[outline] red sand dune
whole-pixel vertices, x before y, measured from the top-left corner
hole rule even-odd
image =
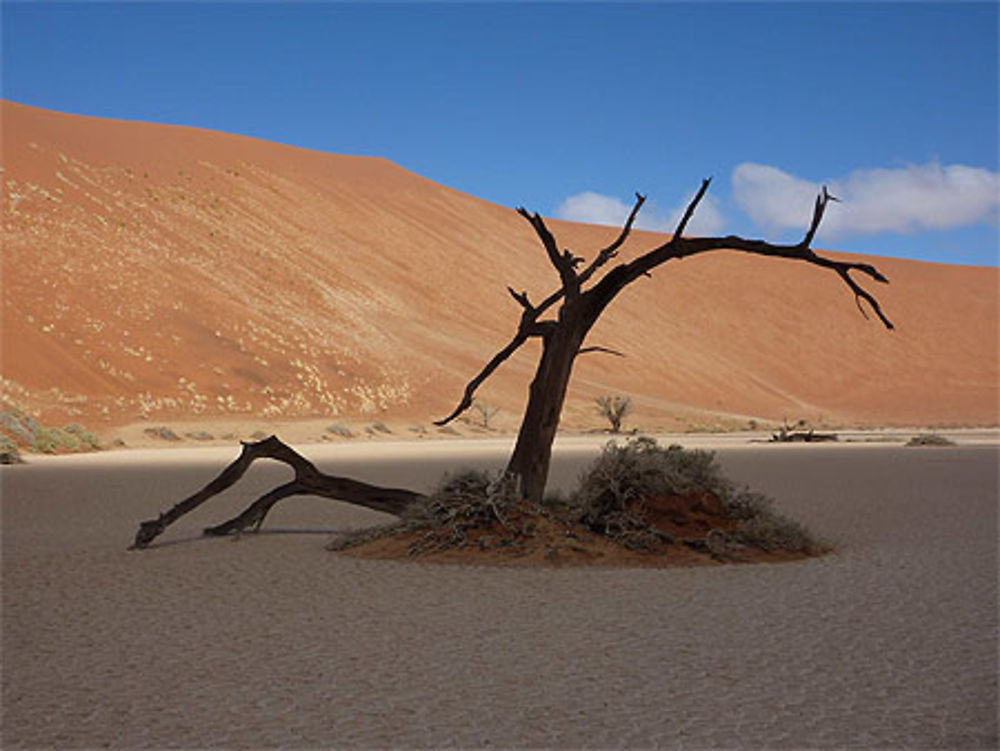
[[[529,226],[513,211],[446,188],[381,159],[331,155],[197,129],[68,116],[7,102],[2,103],[3,150],[2,371],[4,400],[38,412],[50,423],[81,422],[95,429],[147,419],[287,419],[321,416],[426,422],[449,413],[470,376],[511,337],[520,311],[504,288],[526,289],[538,301],[557,280]],[[899,330],[890,332],[860,314],[849,292],[834,274],[800,263],[722,252],[666,265],[624,293],[593,332],[590,342],[622,350],[626,359],[590,353],[579,360],[564,420],[568,426],[600,425],[591,400],[599,393],[631,394],[636,408],[632,422],[647,428],[745,425],[747,420],[809,419],[839,425],[995,425],[998,421],[998,270],[870,258],[892,281],[874,290]],[[527,347],[488,382],[481,396],[516,422],[538,350]],[[585,257],[609,241],[616,229],[551,222],[562,243]],[[629,258],[661,239],[639,231],[622,251]]]

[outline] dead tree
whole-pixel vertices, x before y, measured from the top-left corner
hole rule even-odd
[[[559,279],[559,287],[538,303],[532,302],[526,292],[507,289],[522,311],[515,335],[466,386],[463,397],[451,414],[434,424],[444,426],[472,407],[477,388],[530,339],[540,339],[543,348],[529,391],[529,399],[506,471],[517,478],[520,495],[534,503],[541,503],[551,460],[552,447],[576,357],[589,352],[619,353],[605,347],[584,345],[588,334],[608,305],[628,286],[665,263],[721,249],[799,261],[827,269],[839,276],[854,296],[860,311],[867,318],[862,301],[867,304],[887,329],[894,328],[875,298],[850,275],[855,271],[883,284],[889,282],[873,265],[835,260],[816,254],[810,247],[831,197],[824,187],[815,204],[812,220],[800,244],[782,245],[736,237],[686,237],[683,233],[711,183],[706,178],[682,216],[672,237],[632,260],[605,270],[626,240],[646,198],[639,193],[628,217],[614,242],[597,252],[590,262],[559,246],[540,215],[521,208],[516,210],[531,225]],[[326,475],[274,436],[263,441],[243,444],[242,454],[218,478],[156,519],[141,523],[132,547],[144,548],[171,523],[237,481],[256,458],[273,458],[288,464],[295,472],[295,479],[261,497],[238,517],[204,531],[208,534],[232,534],[248,528],[258,529],[275,502],[296,494],[318,495],[397,515],[423,495],[407,490],[373,486],[346,478]]]
[[[451,414],[435,424],[445,425],[471,406],[476,389],[530,338],[541,339],[542,354],[529,389],[529,397],[514,449],[506,470],[519,478],[520,492],[530,501],[541,502],[547,478],[553,444],[575,359],[581,354],[593,351],[614,352],[605,348],[584,346],[587,335],[609,304],[629,285],[665,263],[717,250],[728,250],[805,262],[834,272],[847,285],[863,315],[867,316],[861,302],[865,301],[888,330],[894,328],[875,298],[850,275],[855,271],[883,284],[889,281],[871,264],[838,261],[819,255],[810,248],[829,202],[835,199],[824,188],[816,200],[812,220],[800,244],[781,245],[734,236],[718,237],[684,237],[685,229],[711,182],[706,178],[684,213],[672,237],[631,261],[619,263],[594,282],[597,273],[618,256],[618,251],[627,238],[645,197],[637,193],[635,203],[618,237],[587,264],[585,259],[560,246],[540,215],[519,208],[517,212],[531,224],[559,278],[559,287],[541,302],[533,303],[525,292],[507,289],[523,310],[516,334],[466,386],[462,400]],[[558,305],[554,317],[542,317]]]
[[[599,413],[611,423],[611,432],[617,434],[621,432],[621,426],[623,419],[631,413],[631,398],[627,396],[617,395],[613,396],[609,395],[601,395],[594,400]]]
[[[498,407],[477,401],[474,401],[473,406],[479,414],[482,428],[489,430],[490,428],[490,423],[493,417],[498,413],[500,408]]]

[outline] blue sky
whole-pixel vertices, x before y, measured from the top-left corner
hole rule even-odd
[[[998,5],[994,3],[616,3],[365,3],[45,3],[4,1],[2,7],[3,98],[69,113],[199,126],[331,152],[383,156],[426,177],[494,202],[582,220],[618,222],[635,189],[648,194],[645,226],[664,229],[703,177],[714,176],[712,191],[691,231],[791,240],[802,234],[815,190],[824,182],[844,201],[832,207],[820,246],[957,263],[998,265]]]

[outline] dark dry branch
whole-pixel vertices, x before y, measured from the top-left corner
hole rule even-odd
[[[580,349],[578,354],[583,354],[597,352],[608,354],[619,357],[626,357],[622,352],[602,346],[589,346]]]
[[[274,436],[256,442],[243,442],[240,456],[203,488],[152,520],[141,522],[131,549],[144,549],[171,524],[238,481],[256,459],[266,458],[280,461],[290,466],[296,474],[294,480],[276,488],[258,499],[239,515],[221,524],[204,530],[207,535],[227,535],[251,528],[258,530],[271,509],[279,500],[294,495],[314,495],[342,501],[379,511],[399,515],[414,502],[423,499],[423,495],[409,490],[374,486],[348,478],[324,474],[310,462]]]
[[[560,277],[563,293],[569,297],[577,295],[580,289],[580,281],[575,268],[582,260],[568,251],[559,252],[555,238],[547,227],[541,215],[537,213],[532,214],[522,207],[518,207],[517,212],[529,222],[535,230],[545,249],[550,261]]]
[[[681,237],[700,202],[707,191],[711,182],[711,178],[707,178],[703,180],[699,190],[690,202],[675,231],[673,237]]]
[[[487,363],[485,367],[467,384],[462,399],[453,412],[443,419],[434,421],[435,426],[445,426],[472,406],[476,389],[528,339],[528,335],[519,331],[511,341]]]
[[[645,201],[645,195],[635,192],[636,201],[619,235],[611,244],[600,251],[593,262],[580,275],[580,285],[585,284],[598,269],[616,256],[618,248],[625,242],[630,233],[637,215]]]

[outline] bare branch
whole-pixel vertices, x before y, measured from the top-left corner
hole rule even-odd
[[[515,291],[512,287],[508,286],[507,289],[509,293],[524,309],[526,311],[534,312],[535,308],[531,304],[526,291],[523,291],[519,293]]]
[[[853,280],[849,273],[851,269],[862,270],[865,265],[844,263],[839,265],[835,262],[838,273],[855,295],[855,300],[863,315],[867,318],[860,303],[860,299],[864,299],[869,305],[887,329],[891,330],[895,328],[891,321],[885,315],[876,299]],[[887,279],[875,270],[868,267],[875,274],[874,278],[884,283],[888,283]]]
[[[443,426],[448,424],[473,405],[475,390],[504,362],[510,357],[526,342],[529,337],[528,333],[520,332],[484,366],[484,367],[466,386],[462,399],[456,408],[446,417],[433,423],[437,426]]]
[[[575,295],[579,293],[579,281],[574,267],[580,262],[568,250],[560,253],[557,247],[556,240],[545,224],[543,219],[537,212],[532,214],[522,207],[518,207],[517,212],[531,224],[542,243],[545,249],[550,261],[560,277],[564,294]]]
[[[578,354],[582,354],[594,352],[598,352],[613,355],[619,357],[625,357],[625,355],[619,351],[601,346],[589,346],[579,350]]]
[[[584,283],[602,266],[617,255],[617,251],[627,238],[631,230],[638,213],[645,201],[645,196],[636,191],[636,201],[619,235],[611,244],[600,251],[593,262],[580,275],[580,284]]]
[[[856,297],[866,301],[888,330],[895,327],[882,311],[878,301],[851,277],[849,272],[858,271],[881,283],[888,283],[888,279],[870,264],[838,261],[818,255],[808,245],[816,233],[828,203],[837,200],[824,189],[817,199],[809,229],[803,242],[796,245],[778,245],[759,240],[751,240],[732,235],[724,237],[704,237],[686,238],[676,234],[668,241],[628,263],[621,264],[604,276],[599,283],[586,292],[591,319],[595,319],[624,287],[669,260],[684,258],[715,250],[730,250],[771,257],[778,257],[802,261],[832,270],[838,274]],[[699,199],[697,195],[687,212],[691,212]]]
[[[711,182],[711,178],[707,178],[702,181],[701,187],[688,206],[673,235],[674,239],[681,237],[688,223],[692,217],[698,205],[706,193]]]
[[[888,330],[895,327],[884,314],[877,300],[851,277],[850,272],[857,271],[883,284],[889,280],[870,264],[837,261],[817,255],[809,246],[817,231],[829,202],[837,200],[824,189],[817,199],[809,229],[803,242],[796,245],[776,245],[758,240],[750,240],[735,236],[699,238],[684,238],[683,232],[712,182],[709,178],[704,180],[687,208],[672,238],[630,262],[618,265],[583,295],[589,309],[588,316],[592,322],[625,286],[641,277],[648,277],[653,269],[669,260],[683,258],[715,250],[731,250],[759,255],[799,260],[836,271],[852,292],[860,308],[864,299]],[[516,209],[535,229],[563,282],[562,288],[553,292],[536,306],[532,306],[525,292],[518,293],[508,286],[508,291],[524,310],[517,335],[483,369],[467,386],[462,400],[452,414],[434,424],[444,426],[470,407],[477,388],[531,336],[549,336],[558,324],[553,321],[538,322],[537,318],[565,297],[568,290],[576,290],[600,268],[617,255],[617,249],[624,243],[645,200],[643,195],[636,193],[636,202],[619,236],[608,246],[600,251],[592,263],[577,275],[573,266],[579,261],[567,251],[560,255],[554,237],[538,214],[531,214],[523,208]],[[622,356],[619,352],[601,347],[581,348],[578,353],[599,352]]]
[[[203,534],[210,536],[223,536],[239,532],[252,527],[254,532],[259,530],[265,518],[271,509],[279,500],[291,496],[310,492],[306,486],[296,481],[292,481],[270,491],[256,500],[239,515],[223,523],[203,529]]]
[[[800,244],[802,248],[808,248],[811,244],[817,230],[822,220],[827,204],[831,201],[838,202],[840,200],[829,194],[825,185],[824,185],[820,194],[816,199],[813,216],[810,226],[803,240]]]

